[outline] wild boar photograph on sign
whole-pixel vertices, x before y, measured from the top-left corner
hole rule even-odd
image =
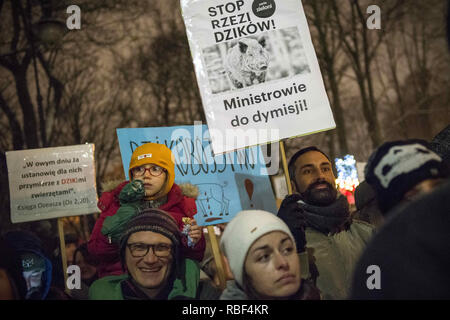
[[[312,42],[303,8],[300,0],[246,0],[228,1],[206,0],[181,0],[182,11],[207,121],[211,134],[213,152],[218,154],[257,144],[268,143],[291,137],[304,135],[335,128],[335,124]],[[249,130],[258,131],[258,139],[243,139],[242,136],[249,134]],[[277,134],[263,134],[259,132],[269,129],[277,130]]]
[[[94,149],[94,144],[78,145],[52,148],[32,149],[6,152],[10,194],[11,214],[11,221],[15,223],[81,215],[99,212],[97,205],[97,198],[95,174]]]

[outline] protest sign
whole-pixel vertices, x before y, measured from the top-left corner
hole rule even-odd
[[[211,132],[212,145],[214,153],[218,154],[249,146],[277,141],[291,137],[304,135],[335,128],[335,124],[311,39],[304,11],[300,0],[239,0],[235,1],[217,0],[181,0],[181,6],[208,126]]]
[[[287,186],[286,182],[285,177],[284,175],[279,175],[272,177],[273,187],[274,185],[275,194],[277,199],[284,199],[288,194]]]
[[[261,209],[276,213],[276,204],[265,164],[266,159],[263,154],[260,147],[254,147],[216,156],[212,153],[209,132],[206,125],[201,126],[183,126],[148,128],[130,128],[116,129],[125,173],[128,179],[128,170],[132,152],[139,146],[149,142],[165,144],[173,152],[175,159],[175,184],[190,183],[196,185],[199,189],[199,195],[196,201],[198,213],[195,217],[199,225],[205,226],[228,222],[241,210],[252,209]]]
[[[94,158],[94,144],[89,144],[72,146],[23,150],[6,152],[9,183],[11,211],[11,221],[15,223],[88,214],[98,212],[97,205],[97,199]]]

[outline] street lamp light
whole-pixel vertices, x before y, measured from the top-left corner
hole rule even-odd
[[[65,24],[59,20],[48,18],[43,18],[33,26],[31,37],[31,47],[33,55],[33,62],[36,86],[36,92],[38,108],[38,112],[41,125],[40,129],[42,142],[44,146],[47,146],[47,138],[45,122],[44,109],[42,103],[42,96],[40,90],[38,73],[36,59],[36,44],[43,44],[48,49],[53,49],[58,48],[61,44],[66,31]],[[35,37],[37,41],[34,40]]]
[[[47,47],[51,48],[56,47],[60,45],[65,34],[67,30],[66,25],[62,22],[58,20],[54,19],[44,18],[34,25],[33,31],[38,41]]]
[[[66,25],[60,20],[44,18],[38,22],[32,25],[32,31],[30,41],[30,46],[24,48],[10,52],[0,54],[0,57],[5,57],[9,56],[32,49],[37,45],[41,44],[50,49],[59,47],[62,43],[63,38],[67,32]]]

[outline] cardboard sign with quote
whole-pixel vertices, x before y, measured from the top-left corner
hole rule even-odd
[[[97,205],[97,196],[95,175],[94,144],[84,144],[82,145],[13,151],[6,152],[10,194],[11,220],[14,223],[81,215],[99,212]]]

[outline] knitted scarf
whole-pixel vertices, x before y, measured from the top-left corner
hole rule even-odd
[[[328,206],[316,206],[308,204],[304,202],[299,202],[300,207],[304,210],[307,226],[315,229],[325,234],[331,233],[334,234],[347,229],[351,223],[351,219],[348,202],[345,196],[339,196],[338,199]]]
[[[157,199],[151,200],[143,200],[140,204],[140,209],[141,211],[145,209],[152,208],[159,208],[166,203],[167,203],[168,199],[167,195],[165,196]]]

